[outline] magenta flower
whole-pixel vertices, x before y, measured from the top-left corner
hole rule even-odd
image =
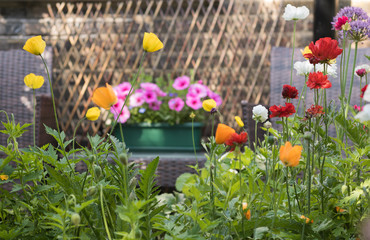
[[[343,17],[338,17],[337,21],[334,25],[335,30],[342,30],[342,26],[347,22],[349,21],[348,17],[346,16],[341,16]]]
[[[124,100],[128,94],[131,87],[131,84],[128,82],[124,82],[120,84],[114,88],[114,90],[116,94],[118,99],[120,99]]]
[[[202,98],[207,96],[207,89],[209,89],[205,86],[201,84],[197,83],[195,84],[190,85],[189,90],[188,89],[189,94],[196,96],[199,98]]]
[[[142,89],[149,91],[155,91],[159,89],[159,88],[156,84],[148,82],[144,82],[146,83],[141,83],[140,86]]]
[[[186,105],[195,110],[199,110],[198,109],[202,108],[202,102],[200,98],[196,97],[192,97],[189,95],[187,95],[186,101]]]
[[[125,106],[118,119],[118,122],[123,123],[127,122],[127,121],[130,117],[130,112],[127,106]],[[117,113],[118,115],[119,111],[116,113],[114,113],[114,118],[116,119],[117,117]]]
[[[130,99],[130,107],[138,107],[142,105],[145,101],[145,99],[142,93],[135,92],[135,93],[131,95],[129,101]]]
[[[173,86],[174,89],[179,90],[183,90],[189,87],[190,82],[190,78],[187,76],[180,76],[182,77],[177,77],[174,82],[172,86]]]
[[[208,93],[208,97],[212,99],[216,102],[216,106],[220,106],[222,103],[222,98],[220,97],[221,96],[209,90]]]
[[[159,100],[149,103],[149,108],[155,111],[161,110],[160,109],[160,107],[162,103],[162,101],[158,101]]]
[[[168,103],[169,107],[172,110],[176,110],[174,111],[180,112],[184,106],[184,102],[181,98],[177,97],[176,98],[170,99]]]
[[[152,103],[156,101],[157,101],[157,96],[155,92],[154,91],[146,90],[143,94],[144,98],[147,103]]]

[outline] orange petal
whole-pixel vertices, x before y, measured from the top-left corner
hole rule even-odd
[[[226,142],[235,131],[234,129],[224,124],[219,123],[217,127],[215,138],[217,144],[222,144]]]

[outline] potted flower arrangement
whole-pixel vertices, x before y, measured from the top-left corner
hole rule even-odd
[[[129,92],[132,86],[130,82],[123,82],[114,88],[118,101],[110,110],[110,118],[108,118],[108,125],[111,119],[118,117],[118,121],[122,125],[123,135],[126,145],[132,150],[149,151],[153,150],[164,151],[172,151],[177,150],[186,151],[190,151],[194,148],[201,149],[200,141],[204,118],[204,112],[202,109],[202,101],[208,98],[216,100],[217,107],[222,104],[222,99],[218,94],[212,91],[204,84],[202,80],[194,81],[194,77],[184,76],[177,77],[176,79],[168,81],[162,77],[154,78],[152,76],[144,74],[140,76],[138,85],[135,91],[129,94]],[[113,133],[121,140],[120,129],[116,127]],[[123,110],[119,117],[118,116],[124,104]]]

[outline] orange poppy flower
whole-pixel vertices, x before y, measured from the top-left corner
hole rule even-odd
[[[106,87],[102,87],[98,88],[93,92],[92,101],[97,105],[107,110],[109,110],[111,106],[117,103],[117,97],[112,87],[107,83],[106,82]]]
[[[309,219],[310,218],[303,216],[305,215],[303,215],[302,214],[300,218],[305,220],[306,224],[311,223],[309,222],[313,223],[313,220]]]
[[[231,136],[235,131],[234,129],[224,124],[220,124],[222,123],[218,124],[215,136],[216,143],[218,144],[222,144],[226,142]]]
[[[242,209],[244,214],[246,218],[246,219],[250,220],[251,216],[251,214],[250,210],[244,211],[247,209],[248,205],[246,202],[243,202]]]
[[[283,145],[281,146],[279,151],[280,153],[280,159],[286,167],[287,166],[294,167],[298,165],[299,164],[299,160],[301,156],[302,148],[301,146],[294,146],[293,148],[290,142],[286,142],[285,145]]]

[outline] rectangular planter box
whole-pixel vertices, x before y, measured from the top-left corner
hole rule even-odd
[[[133,124],[135,125],[122,124],[123,135],[126,146],[133,151],[193,151],[192,123],[186,123],[178,125],[170,125],[166,123],[157,123],[155,124]],[[194,130],[195,150],[202,150],[201,142],[200,144],[203,123],[194,123]],[[114,130],[114,135],[121,140],[120,130],[118,125]]]

